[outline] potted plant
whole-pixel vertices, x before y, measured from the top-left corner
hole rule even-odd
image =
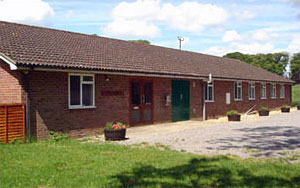
[[[297,110],[300,110],[300,105],[298,105],[297,108]]]
[[[281,112],[285,113],[289,113],[290,111],[290,107],[287,105],[283,105],[281,109]]]
[[[269,116],[269,111],[268,107],[262,106],[260,110],[259,111],[259,116]]]
[[[105,140],[115,141],[118,140],[124,140],[125,138],[127,125],[123,123],[119,122],[114,123],[112,122],[107,122],[104,130]]]
[[[229,121],[240,121],[241,119],[241,115],[239,114],[238,113],[236,110],[231,110],[227,112],[228,120]]]

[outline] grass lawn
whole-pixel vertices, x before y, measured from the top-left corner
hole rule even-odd
[[[69,140],[60,142],[42,142],[27,144],[20,144],[0,145],[0,187],[114,187],[198,187],[299,187],[300,179],[300,166],[296,164],[279,163],[274,161],[264,162],[252,159],[244,160],[227,156],[207,157],[177,152],[167,149],[162,151],[152,147],[141,148],[121,146],[112,144],[82,143],[75,140]]]
[[[292,88],[292,106],[295,106],[300,105],[300,85],[294,85]]]

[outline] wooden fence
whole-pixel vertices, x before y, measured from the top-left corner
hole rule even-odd
[[[23,104],[0,104],[0,142],[4,142],[9,143],[13,140],[21,140],[25,141],[25,105]]]

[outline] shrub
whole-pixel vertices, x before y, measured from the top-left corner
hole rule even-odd
[[[58,133],[54,131],[50,131],[50,140],[56,142],[62,141],[65,140],[69,138],[69,135],[65,133]]]
[[[238,111],[236,110],[231,110],[227,112],[227,115],[231,115],[229,116],[233,115],[237,115],[238,113]]]
[[[268,107],[262,106],[261,109],[261,111],[269,111]]]
[[[117,123],[111,122],[107,122],[106,125],[106,130],[119,130],[128,128],[129,126],[121,122],[115,122]]]
[[[289,106],[285,104],[285,105],[282,106],[282,108],[289,108]]]

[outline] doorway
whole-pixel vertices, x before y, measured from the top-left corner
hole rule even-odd
[[[130,120],[132,125],[152,124],[153,122],[153,85],[152,81],[142,80],[132,80],[130,84],[131,86],[130,108]]]
[[[189,120],[190,118],[190,83],[189,81],[181,80],[172,80],[172,121],[180,121]]]

